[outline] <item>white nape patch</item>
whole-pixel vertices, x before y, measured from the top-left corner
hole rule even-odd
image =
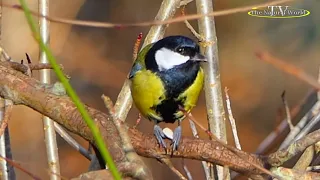
[[[173,67],[187,62],[190,58],[189,56],[184,56],[178,53],[166,48],[160,48],[155,54],[155,59],[157,64],[160,71],[167,70],[173,68]]]

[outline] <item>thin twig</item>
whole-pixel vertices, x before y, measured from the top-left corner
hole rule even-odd
[[[258,154],[263,154],[267,152],[271,147],[279,136],[285,131],[288,126],[288,124],[285,117],[281,122],[265,139],[261,142],[257,149],[255,153]],[[293,116],[291,117],[295,117],[299,114],[298,113],[302,111],[303,107],[309,103],[311,97],[313,99],[314,94],[315,96],[315,90],[312,90],[307,93],[307,94],[298,104],[297,103],[293,109],[292,107],[290,114]],[[300,122],[296,125],[294,130],[300,127],[303,127],[308,119],[309,115],[306,115],[299,121]],[[295,132],[290,131],[290,134]],[[299,124],[303,123],[303,125],[301,125]],[[291,138],[292,139],[295,137]]]
[[[32,15],[45,18],[50,21],[53,22],[71,25],[85,26],[101,28],[116,28],[118,29],[128,27],[138,27],[147,26],[160,25],[171,24],[185,21],[186,20],[193,20],[200,19],[206,16],[211,17],[230,15],[249,11],[256,7],[261,7],[272,6],[287,3],[292,1],[294,0],[278,0],[274,1],[258,4],[246,6],[235,8],[204,14],[194,14],[186,16],[166,19],[167,20],[158,19],[154,21],[149,21],[134,23],[108,23],[89,21],[73,20],[62,18],[50,16],[45,16],[34,11],[31,11]],[[21,6],[19,5],[14,5],[3,3],[2,4],[3,7],[12,8],[17,10],[21,10]],[[181,5],[179,4],[178,4],[174,7],[178,7]]]
[[[54,121],[54,126],[57,133],[70,145],[75,149],[81,154],[89,160],[93,159],[92,158],[92,154],[87,149],[82,146],[73,138],[69,134],[66,130],[64,130],[62,126],[61,126],[55,122]]]
[[[1,122],[0,131],[0,135],[1,137],[4,133],[5,129],[6,129],[10,118],[12,114],[13,106],[12,101],[5,99],[4,102],[4,111],[3,120]]]
[[[232,131],[234,138],[236,147],[241,150],[241,145],[239,139],[236,125],[235,120],[233,116],[232,110],[231,107],[230,99],[228,93],[228,89],[229,88],[225,87],[225,91],[226,101],[227,109],[229,117],[229,120],[231,125]]]
[[[312,128],[319,122],[320,122],[320,111],[318,114],[307,123],[305,127],[303,127],[299,133],[294,139],[294,141],[295,141],[303,137],[308,133],[309,133]]]
[[[286,94],[286,93],[284,90],[281,96],[282,100],[282,101],[284,105],[286,114],[286,119],[289,126],[291,132],[294,128],[294,127],[292,123],[290,111],[288,103],[285,96]]]
[[[133,56],[132,57],[134,58],[132,58],[134,62],[136,60],[138,55],[140,46],[142,39],[143,36],[142,33],[139,33],[139,34],[134,45],[133,52]]]
[[[0,156],[0,158],[7,162],[16,168],[20,170],[29,176],[33,179],[36,180],[41,180],[41,179],[32,173],[22,167],[18,164],[13,161],[13,160],[6,158],[2,156]]]
[[[185,165],[185,161],[186,160],[182,159],[182,165],[185,172],[188,178],[188,180],[193,180],[193,178],[190,171],[189,170],[186,164]]]
[[[0,53],[4,58],[4,60],[9,62],[12,61],[10,56],[8,54],[3,47],[0,46]]]
[[[210,169],[207,162],[205,161],[201,161],[203,169],[204,169],[204,171],[206,179],[207,180],[211,179],[210,170]],[[189,118],[189,123],[194,137],[199,138],[199,136],[196,128],[194,122],[190,119]]]
[[[320,101],[317,101],[313,106],[308,113],[304,115],[304,116],[298,123],[292,131],[290,131],[290,132],[285,139],[281,144],[279,148],[279,150],[283,149],[289,146],[295,140],[297,136],[302,130],[303,129],[307,130],[305,128],[308,122],[309,126],[310,127],[311,127],[318,121],[320,117],[317,118],[315,115],[320,114]]]
[[[187,178],[183,176],[183,174],[175,168],[169,158],[162,158],[160,159],[159,159],[162,163],[168,166],[171,170],[173,172],[182,180],[187,180]]]
[[[184,22],[186,26],[197,39],[201,42],[205,42],[205,40],[192,26],[186,19]],[[181,10],[182,17],[183,16],[185,16],[185,6],[183,6]]]

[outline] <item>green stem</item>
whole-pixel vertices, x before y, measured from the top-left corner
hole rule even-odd
[[[111,155],[107,149],[99,130],[90,116],[86,110],[85,107],[76,93],[73,89],[68,80],[64,75],[56,61],[51,51],[44,43],[40,36],[39,31],[33,19],[29,9],[25,1],[26,0],[19,0],[21,5],[23,9],[29,25],[36,41],[39,43],[41,50],[45,52],[48,59],[56,75],[63,85],[66,91],[78,109],[84,120],[90,129],[92,133],[95,140],[97,146],[101,154],[113,176],[117,180],[121,180],[121,175],[116,167]]]

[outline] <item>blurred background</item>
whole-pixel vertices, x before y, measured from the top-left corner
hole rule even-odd
[[[258,18],[249,16],[245,13],[235,14],[216,18],[216,24],[221,72],[221,76],[223,87],[228,87],[232,105],[233,113],[237,123],[240,141],[244,151],[254,152],[259,144],[278,123],[276,119],[278,111],[282,108],[281,93],[286,89],[289,104],[291,108],[302,99],[311,87],[289,75],[288,75],[257,59],[254,54],[258,50],[268,51],[280,58],[303,69],[315,77],[318,76],[320,53],[319,49],[320,21],[319,7],[320,1],[312,0],[293,3],[288,5],[309,10],[312,14],[304,18],[278,19]],[[141,31],[145,36],[148,31],[148,27],[116,29],[102,29],[87,27],[80,27],[51,23],[50,27],[51,35],[51,47],[58,60],[65,68],[65,72],[71,76],[71,83],[86,104],[103,111],[104,107],[100,97],[103,93],[115,100],[130,69],[132,61],[132,48],[137,36]],[[162,1],[158,0],[115,1],[105,0],[50,0],[50,15],[63,18],[110,22],[136,22],[152,20],[155,16]],[[9,123],[10,129],[13,157],[23,167],[44,179],[48,179],[48,173],[41,115],[26,107],[20,106],[15,106],[13,115]],[[32,37],[22,12],[11,9],[3,8],[1,27],[1,43],[13,59],[20,61],[28,52],[34,63],[38,61],[38,47]],[[89,162],[67,144],[58,136],[60,163],[62,176],[69,178],[75,177],[87,170]],[[145,159],[151,169],[155,179],[176,178],[174,174],[165,166],[152,159]],[[243,1],[229,0],[227,1],[215,1],[215,10],[220,10],[265,2],[254,0]],[[193,114],[197,120],[206,125],[206,115],[204,94],[203,93],[197,107],[193,110]],[[180,34],[194,38],[183,23],[169,25],[166,35]],[[192,175],[198,179],[203,179],[203,172],[199,162],[186,160]],[[152,123],[144,119],[138,128],[146,133],[152,133]],[[137,119],[138,113],[134,106],[130,112],[128,119],[129,124],[133,125]],[[187,5],[186,14],[195,14],[195,1]],[[193,136],[186,120],[183,129],[184,136]],[[29,6],[34,10],[38,9],[37,0],[28,0]],[[24,179],[29,178],[16,169],[17,179]],[[228,126],[228,141],[233,145],[233,139]],[[181,160],[174,160],[175,165],[181,170]],[[2,0],[7,3],[18,4],[18,0]],[[88,144],[79,137],[75,136],[86,148]],[[197,21],[192,21],[193,28],[197,29]],[[201,138],[207,138],[204,132],[200,132]],[[176,15],[181,15],[179,9]],[[176,125],[167,125],[172,128]]]

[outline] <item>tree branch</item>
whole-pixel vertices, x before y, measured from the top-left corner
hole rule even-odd
[[[268,158],[268,163],[273,166],[279,166],[296,155],[302,152],[307,148],[312,145],[315,144],[320,141],[320,129],[319,129],[309,134],[298,140],[287,148],[283,150],[280,150],[276,152],[269,155]]]
[[[61,96],[53,94],[51,89],[47,89],[38,81],[10,68],[0,64],[0,96],[11,100],[16,104],[25,105],[52,119],[63,126],[70,131],[79,135],[90,142],[94,143],[93,137],[90,130],[82,119],[80,114],[71,100],[66,96]],[[181,143],[178,150],[173,153],[172,157],[177,158],[186,158],[210,162],[229,167],[235,171],[247,174],[261,174],[262,172],[251,165],[248,161],[263,166],[263,162],[258,156],[249,154],[232,147],[236,151],[241,154],[241,158],[216,141],[204,140],[185,137],[181,139]],[[95,109],[86,106],[86,108],[94,120],[102,134],[104,140],[108,145],[109,150],[118,166],[124,161],[125,155],[121,149],[121,142],[115,126],[109,116]],[[157,141],[152,134],[144,134],[133,128],[129,128],[128,131],[133,146],[137,153],[142,156],[152,158],[156,158],[171,157],[171,152],[165,153],[163,149],[158,147]],[[171,142],[167,141],[168,145]]]

